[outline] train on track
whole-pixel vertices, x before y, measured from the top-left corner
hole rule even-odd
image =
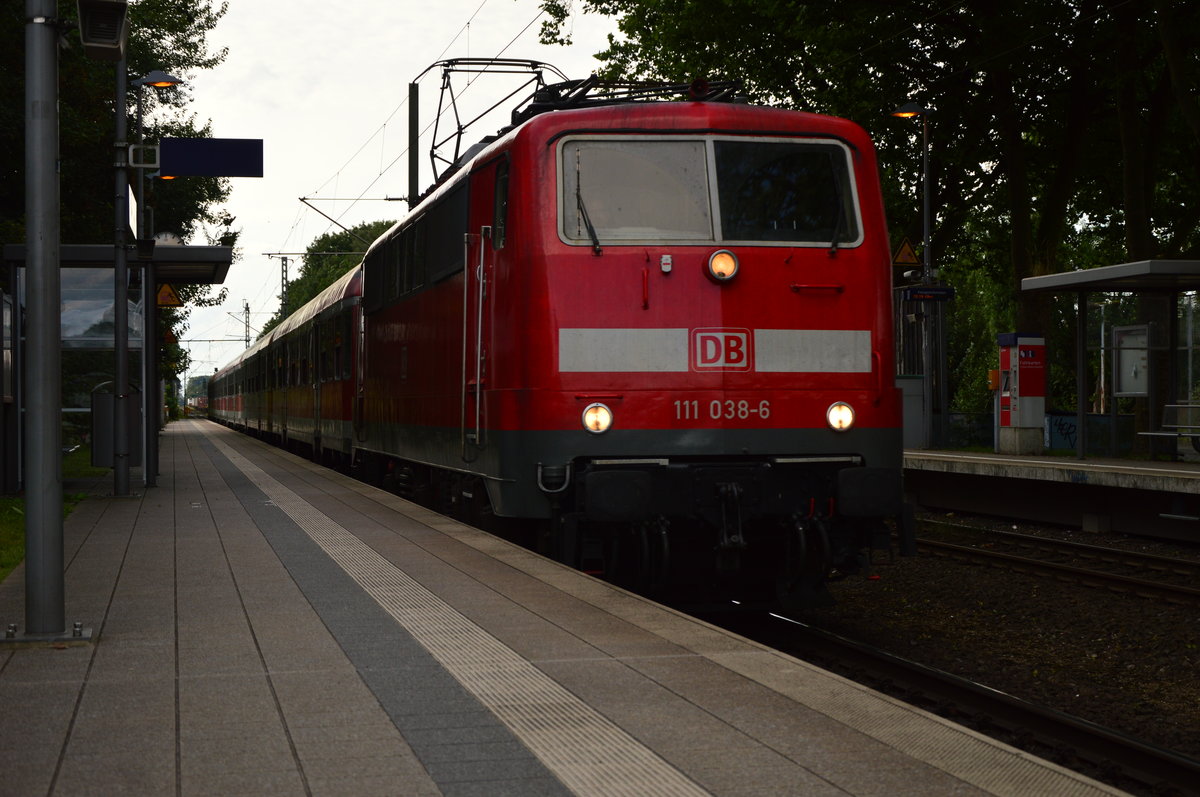
[[[874,148],[865,130],[845,119],[747,104],[703,87],[684,100],[594,94],[578,81],[543,87],[511,126],[466,153],[403,219],[370,246],[361,263],[211,378],[209,416],[472,522],[495,520],[537,529],[537,545],[560,560],[628,584],[753,593],[794,605],[824,602],[829,574],[855,572],[869,548],[889,545],[887,521],[901,512],[901,401],[894,379],[890,254]]]

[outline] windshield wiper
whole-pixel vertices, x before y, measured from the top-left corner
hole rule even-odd
[[[831,236],[831,245],[829,251],[829,257],[836,257],[838,248],[839,234],[843,225],[845,207],[843,198],[841,181],[838,178],[838,172],[831,153],[830,158],[830,162],[835,190],[835,200],[837,204],[837,213],[833,230]]]
[[[598,256],[602,254],[602,250],[594,227],[587,212],[581,191],[580,174],[577,169],[576,189],[577,207],[591,240],[594,254]]]

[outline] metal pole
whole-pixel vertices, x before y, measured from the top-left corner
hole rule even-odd
[[[409,115],[408,146],[409,150],[408,169],[408,195],[407,199],[409,208],[415,207],[419,194],[419,165],[418,156],[419,130],[419,85],[415,82],[409,84]]]
[[[157,284],[156,267],[152,259],[144,261],[143,288],[143,365],[144,444],[145,458],[143,462],[144,482],[147,487],[155,486],[158,469],[158,436],[162,403],[159,396],[157,297]]]
[[[922,112],[923,170],[923,279],[926,284],[930,284],[932,280],[932,272],[930,243],[931,233],[931,193],[930,189],[931,181],[929,165],[928,111]]]
[[[61,455],[60,210],[60,191],[57,170],[59,135],[57,102],[58,62],[55,0],[26,0],[25,112],[27,245],[27,277],[28,281],[25,372],[26,398],[25,538],[26,542],[25,626],[27,634],[61,634],[65,632]]]
[[[126,101],[127,95],[127,62],[123,57],[116,67],[115,100],[114,170],[115,174],[114,285],[114,336],[115,364],[113,418],[114,443],[113,456],[114,480],[114,496],[129,496],[128,416],[126,406],[128,395],[128,278],[126,240],[126,230],[128,223],[127,134]]]
[[[1100,400],[1098,408],[1100,415],[1105,414],[1109,400],[1108,393],[1109,388],[1106,376],[1106,319],[1105,315],[1106,301],[1098,305],[1100,312],[1099,357],[1099,371],[1098,375]]]
[[[1110,424],[1109,447],[1109,455],[1114,458],[1118,456],[1119,450],[1119,402],[1113,394],[1117,388],[1118,383],[1117,376],[1118,358],[1119,352],[1115,346],[1116,340],[1113,331],[1113,325],[1109,325],[1109,329],[1105,336],[1115,344],[1107,348],[1111,350],[1107,367],[1106,365],[1108,384],[1108,401]]]
[[[142,260],[143,275],[142,286],[143,324],[142,345],[142,384],[143,438],[142,442],[143,482],[146,487],[156,486],[158,459],[157,436],[158,429],[157,406],[157,294],[156,271],[152,258]],[[136,177],[135,181],[137,201],[136,238],[140,242],[149,237],[147,229],[148,210],[145,204],[145,184],[144,169],[135,167]],[[145,136],[143,114],[143,83],[136,84],[137,127],[138,139],[144,154]]]
[[[1186,403],[1192,403],[1195,385],[1193,371],[1194,349],[1194,314],[1196,294],[1192,293],[1188,298],[1187,327],[1187,345],[1188,349],[1187,370],[1187,387],[1182,397]]]
[[[932,316],[935,310],[935,302],[926,299],[923,303],[922,324],[923,417],[924,433],[923,448],[928,449],[933,448],[933,394],[934,362],[932,342]],[[923,216],[923,267],[922,282],[926,285],[932,284],[932,275],[930,241],[930,188],[928,122],[928,110],[921,113],[922,123]]]
[[[1076,363],[1077,382],[1076,386],[1077,392],[1076,432],[1077,444],[1076,458],[1080,460],[1085,459],[1087,447],[1086,420],[1087,380],[1086,342],[1087,330],[1087,293],[1081,290],[1077,295]]]
[[[146,215],[144,196],[144,170],[135,165],[134,169],[136,177],[135,184],[135,191],[137,208],[135,238],[140,241],[145,237]],[[137,135],[143,163],[145,159],[144,149],[145,141],[143,115],[142,85],[135,80],[136,115]]]

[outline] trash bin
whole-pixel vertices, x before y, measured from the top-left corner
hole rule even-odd
[[[91,433],[92,449],[91,464],[96,467],[114,468],[115,439],[113,382],[109,381],[96,386],[91,392]],[[140,392],[138,388],[131,386],[127,397],[124,402],[126,407],[127,454],[129,466],[140,466],[142,461],[142,422]]]

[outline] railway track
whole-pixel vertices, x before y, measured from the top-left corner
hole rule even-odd
[[[982,530],[956,524],[924,521],[917,543],[919,550],[956,560],[1001,567],[1018,572],[1054,578],[1066,582],[1183,605],[1200,605],[1200,590],[1190,585],[1200,580],[1200,563],[1184,560],[1002,531]],[[960,536],[969,535],[971,540],[954,542],[923,536],[929,531]],[[1114,567],[1127,572],[1111,572]]]
[[[1121,733],[1059,711],[1031,703],[983,685],[823,631],[789,617],[771,613],[774,629],[763,617],[748,623],[754,627],[749,633],[744,627],[735,630],[798,657],[817,660],[823,667],[832,662],[855,673],[853,679],[887,685],[892,693],[900,692],[909,703],[919,697],[936,704],[944,716],[949,715],[960,721],[962,714],[972,718],[984,732],[998,728],[1013,734],[1027,750],[1031,740],[1052,752],[1059,761],[1070,761],[1073,757],[1089,763],[1107,781],[1125,788],[1159,795],[1190,794],[1200,779],[1200,760],[1150,745]]]

